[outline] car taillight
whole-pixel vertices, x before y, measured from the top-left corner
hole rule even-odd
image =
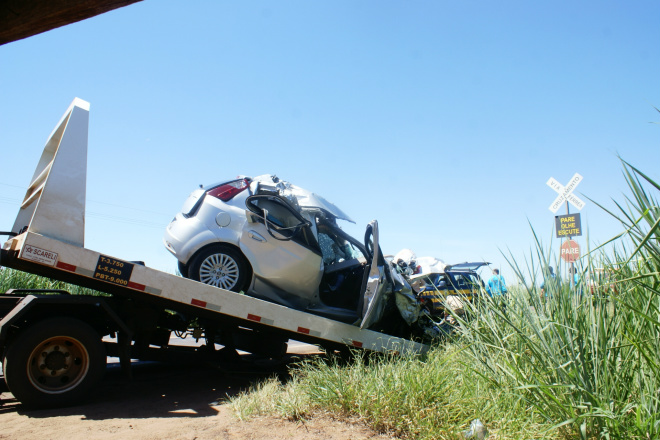
[[[208,191],[207,194],[223,201],[223,202],[227,202],[234,198],[235,196],[243,191],[249,187],[249,183],[248,179],[241,179],[223,184]]]

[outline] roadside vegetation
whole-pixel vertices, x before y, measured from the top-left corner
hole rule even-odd
[[[292,374],[292,379],[283,384],[275,379],[258,385],[252,390],[230,400],[239,418],[272,412],[293,419],[302,419],[317,412],[329,412],[337,416],[361,419],[379,431],[394,433],[405,439],[463,439],[473,420],[478,419],[487,427],[491,439],[648,439],[660,437],[660,386],[658,371],[660,364],[660,208],[654,195],[660,191],[660,185],[623,160],[622,165],[631,194],[610,213],[621,222],[623,232],[601,247],[592,250],[577,263],[578,283],[571,282],[551,248],[544,245],[536,234],[536,251],[523,262],[509,259],[520,285],[510,290],[505,306],[487,297],[467,314],[474,319],[459,319],[457,332],[437,345],[424,357],[369,358],[359,354],[352,363],[314,361],[300,365]],[[551,282],[548,267],[559,268],[556,283]],[[542,294],[539,286],[544,282],[546,289]]]
[[[0,267],[0,291],[5,292],[10,289],[37,289],[60,290],[64,290],[72,294],[99,295],[105,294],[90,289],[62,282],[16,270],[4,267]]]

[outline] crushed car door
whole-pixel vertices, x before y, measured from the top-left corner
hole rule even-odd
[[[248,197],[246,201],[248,221],[244,224],[240,243],[241,249],[251,263],[255,280],[253,287],[255,296],[267,298],[287,306],[300,309],[307,307],[317,293],[322,275],[322,258],[320,248],[312,230],[312,223],[301,216],[299,212],[284,199],[276,195],[266,195],[260,194]]]
[[[387,300],[387,291],[391,283],[387,283],[387,269],[385,266],[385,260],[379,246],[378,225],[376,220],[373,220],[367,227],[365,235],[365,246],[371,258],[369,270],[366,275],[366,279],[362,291],[362,319],[360,324],[360,328],[368,328],[382,317]]]

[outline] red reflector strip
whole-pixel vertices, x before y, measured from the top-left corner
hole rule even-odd
[[[356,341],[352,341],[353,346],[357,347],[358,348],[362,348],[363,344],[362,342]]]
[[[128,286],[130,288],[138,290],[143,291],[145,290],[146,286],[138,283],[132,282],[129,281]]]
[[[305,328],[301,327],[298,327],[297,331],[300,333],[306,334],[309,335],[310,333],[310,329]]]
[[[192,299],[190,304],[201,307],[206,307],[207,305],[208,304],[204,301],[198,300],[196,299]]]
[[[58,268],[72,272],[75,272],[77,267],[74,265],[62,262],[57,262],[56,267]]]
[[[247,317],[247,319],[258,322],[262,322],[261,321],[262,318],[259,316],[251,314],[248,314]]]

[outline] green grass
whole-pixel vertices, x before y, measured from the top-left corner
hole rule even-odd
[[[488,430],[501,439],[517,439],[522,431],[532,438],[555,438],[544,434],[551,426],[543,421],[517,393],[495,385],[470,366],[471,358],[452,344],[435,347],[425,358],[413,357],[368,358],[363,352],[347,365],[336,361],[315,360],[301,365],[293,372],[293,380],[283,385],[275,379],[257,385],[251,390],[231,399],[231,403],[238,416],[243,419],[262,414],[275,414],[291,419],[310,417],[319,412],[330,412],[342,417],[357,417],[378,431],[397,435],[403,438],[428,439],[453,439],[469,427],[471,421],[476,418],[488,421]]]
[[[94,290],[54,280],[5,267],[0,267],[0,292],[4,292],[10,289],[36,289],[65,290],[72,294],[99,295],[105,295]]]

